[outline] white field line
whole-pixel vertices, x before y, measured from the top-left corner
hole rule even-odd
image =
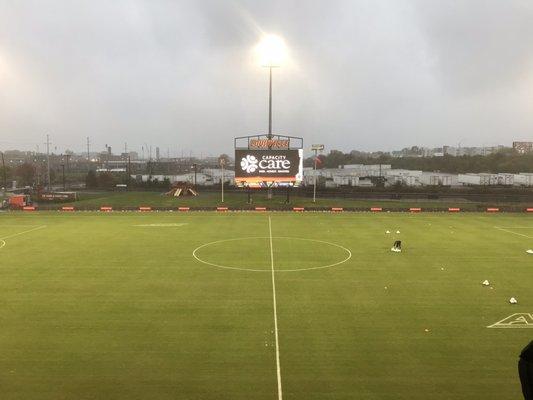
[[[495,226],[495,228],[501,231],[502,231],[519,236],[525,237],[526,238],[533,239],[533,237],[531,236],[526,235],[521,233],[515,232],[514,232],[510,230]]]
[[[495,325],[497,326],[489,326],[486,328],[499,329],[532,329],[533,327],[533,325],[517,325],[503,326],[499,326]]]
[[[256,269],[236,267],[221,265],[204,260],[197,253],[202,249],[211,245],[228,242],[255,239],[268,239],[271,237],[244,237],[238,238],[224,239],[203,244],[193,250],[192,255],[196,260],[204,264],[224,269],[244,271],[261,272],[269,272],[271,268],[260,269]],[[287,272],[295,272],[315,270],[330,268],[344,263],[353,257],[350,250],[338,244],[321,240],[304,238],[292,237],[277,236],[272,238],[281,239],[296,240],[313,242],[327,244],[341,249],[346,252],[347,256],[342,260],[331,264],[305,268],[289,269],[278,269],[275,271],[284,273]]]
[[[33,224],[2,224],[1,227],[36,227],[41,225]]]
[[[46,225],[41,225],[43,226],[38,226],[35,228],[30,229],[20,232],[10,235],[0,238],[0,241],[5,241],[3,240],[11,238],[21,235],[34,231],[41,229],[46,227]]]
[[[274,257],[273,254],[273,244],[272,229],[271,216],[269,216],[269,236],[270,248],[271,270],[273,297],[274,324],[275,332],[275,339],[276,361],[277,374],[278,394],[278,400],[282,400],[283,397],[282,394],[281,373],[280,364],[279,339],[278,334],[277,309],[277,307],[275,281]]]
[[[516,226],[512,227],[500,227],[498,228],[509,229],[533,229],[533,226]]]
[[[497,328],[501,329],[518,328],[533,328],[533,324],[525,324],[519,325],[521,324],[512,325],[514,324],[498,325],[509,319],[517,315],[525,314],[523,313],[515,313],[489,326],[486,327],[489,328]]]
[[[139,227],[180,227],[188,224],[186,223],[153,223],[151,224],[142,224],[134,225],[132,226]]]
[[[486,327],[488,328],[492,328],[506,320],[516,315],[518,315],[518,313],[515,313],[489,326]]]

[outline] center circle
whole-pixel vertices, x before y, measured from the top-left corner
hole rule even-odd
[[[352,256],[351,251],[345,247],[338,244],[322,240],[305,238],[277,236],[272,238],[267,237],[248,237],[225,239],[206,243],[193,250],[192,256],[198,261],[204,264],[224,269],[259,272],[272,272],[272,259],[275,272],[295,272],[331,268],[347,262]]]

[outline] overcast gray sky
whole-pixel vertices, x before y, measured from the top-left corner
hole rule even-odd
[[[327,1],[103,0],[0,0],[0,148],[42,149],[47,132],[58,150],[84,150],[85,137],[89,135],[96,151],[108,144],[118,151],[127,142],[130,149],[139,151],[142,143],[160,147],[164,156],[169,147],[171,154],[214,154],[232,151],[233,136],[263,133],[267,130],[267,71],[254,63],[252,49],[264,32],[282,35],[290,50],[290,64],[274,72],[274,132],[304,137],[305,143],[325,143],[328,149],[386,150],[408,146],[475,145],[509,144],[515,139],[533,139],[533,1],[529,0],[367,0]]]

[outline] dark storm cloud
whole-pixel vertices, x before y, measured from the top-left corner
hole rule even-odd
[[[263,32],[273,32],[285,37],[291,51],[291,64],[274,72],[274,127],[277,132],[304,136],[307,143],[324,142],[330,148],[389,149],[415,144],[429,146],[461,143],[465,145],[509,143],[514,139],[533,139],[533,46],[533,4],[529,1],[422,1],[133,1],[0,1],[0,148],[35,148],[48,132],[59,147],[81,150],[86,136],[90,136],[97,150],[107,143],[118,149],[126,142],[137,151],[144,142],[175,153],[215,154],[230,150],[233,136],[266,131],[267,72],[253,64],[251,50]]]

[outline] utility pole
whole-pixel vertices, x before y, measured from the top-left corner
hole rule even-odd
[[[47,147],[47,176],[48,190],[50,193],[51,189],[50,172],[50,160],[49,147],[51,143],[49,139],[49,135],[47,133],[46,138],[46,143],[45,143]]]
[[[313,203],[317,202],[316,201],[316,197],[317,177],[317,166],[318,152],[324,150],[324,145],[318,144],[314,145],[312,145],[311,149],[314,153],[314,172],[313,177],[314,175],[313,194]]]
[[[225,173],[225,166],[226,162],[225,158],[220,158],[220,164],[222,172],[221,177],[221,202],[224,203],[224,190],[225,176],[224,171]]]
[[[127,180],[129,184],[131,177],[131,157],[128,153],[128,157],[127,162],[128,160],[127,169]]]
[[[66,187],[65,172],[65,163],[63,162],[61,163],[62,171],[62,176],[63,190],[66,191]]]
[[[313,194],[313,203],[316,203],[316,195],[317,177],[317,161],[318,153],[316,149],[314,152],[315,153],[314,160],[314,172],[313,177],[314,175]]]
[[[194,171],[194,188],[196,191],[197,187],[197,163],[193,163],[193,166],[192,164]]]
[[[7,190],[7,173],[5,165],[4,153],[2,152],[0,152],[2,159],[3,178],[4,194]]]
[[[70,154],[66,154],[66,169],[68,174],[70,171],[70,166],[69,161],[71,156]],[[66,190],[66,180],[64,180],[64,190]],[[64,175],[64,172],[63,173]]]
[[[86,138],[87,156],[87,161],[88,169],[90,172],[90,141],[89,137]]]

